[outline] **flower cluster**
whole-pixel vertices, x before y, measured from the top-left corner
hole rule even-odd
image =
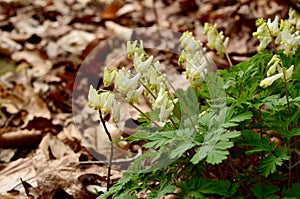
[[[265,88],[273,84],[274,81],[280,78],[284,80],[285,79],[290,79],[292,76],[294,65],[290,66],[287,70],[282,66],[282,62],[279,55],[275,54],[268,63],[268,66],[269,68],[267,72],[267,78],[263,79],[260,83],[260,86],[264,88]],[[279,73],[275,74],[277,70],[277,72]]]
[[[205,77],[209,63],[206,57],[205,52],[206,54],[206,49],[204,48],[203,47],[202,43],[194,38],[191,32],[184,32],[181,38],[180,39],[181,45],[184,49],[183,48],[180,58],[179,56],[178,64],[181,65],[185,62],[186,71],[182,73],[187,79],[192,87],[197,88],[201,87]]]
[[[210,24],[206,23],[204,25],[204,34],[207,35],[208,35],[208,44],[207,42],[208,47],[212,50],[216,50],[218,55],[219,55],[223,56],[226,52],[226,47],[227,47],[229,42],[229,38],[227,36],[224,41],[224,36],[222,31],[220,32],[219,33],[216,27],[218,25],[211,26]]]
[[[96,89],[95,90],[91,84],[90,86],[89,92],[88,96],[89,106],[97,110],[100,110],[103,115],[107,115],[110,111],[111,110],[113,110],[113,115],[114,121],[119,121],[120,117],[120,102],[117,102],[113,93],[109,91],[103,91],[99,93]]]
[[[137,102],[142,94],[147,97],[152,105],[152,108],[160,111],[159,117],[160,121],[164,122],[169,118],[173,111],[176,100],[173,99],[168,90],[166,76],[160,73],[159,70],[162,67],[158,61],[153,64],[153,56],[148,56],[144,50],[142,42],[133,41],[135,42],[127,42],[127,53],[129,58],[133,58],[133,64],[134,70],[127,70],[123,68],[119,70],[110,70],[105,66],[103,79],[105,88],[106,87],[113,83],[114,87],[117,92],[114,96],[111,92],[107,91],[102,92],[99,94],[94,88],[90,87],[89,98],[89,104],[96,109],[100,109],[105,115],[112,109],[119,109],[119,102],[116,102],[115,95],[116,95],[132,105]],[[113,117],[115,112],[117,118],[117,110],[113,110]]]
[[[257,37],[260,42],[258,49],[260,51],[264,50],[272,41],[274,44],[282,46],[284,54],[288,56],[294,55],[300,44],[300,36],[299,29],[300,19],[299,15],[294,12],[296,11],[290,10],[290,19],[286,20],[281,20],[279,24],[279,17],[277,15],[274,20],[268,19],[267,21],[263,19],[258,19],[256,22],[257,27],[257,31],[253,33],[253,36]]]

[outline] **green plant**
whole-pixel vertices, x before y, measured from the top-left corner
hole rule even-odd
[[[247,61],[238,64],[226,70],[210,71],[211,62],[207,58],[202,43],[194,38],[191,33],[185,31],[180,40],[183,50],[178,63],[185,66],[186,70],[183,74],[189,81],[191,85],[187,90],[179,89],[175,90],[164,75],[160,71],[160,62],[153,63],[153,57],[148,55],[144,50],[142,42],[127,42],[128,57],[133,59],[134,72],[123,69],[110,71],[105,68],[104,75],[104,87],[114,83],[116,93],[102,90],[96,91],[91,87],[89,98],[91,106],[106,114],[113,108],[113,117],[118,121],[120,106],[116,99],[123,99],[140,112],[139,125],[137,133],[126,138],[127,141],[138,142],[143,140],[143,146],[146,152],[133,163],[123,177],[106,193],[97,197],[101,199],[110,197],[117,198],[137,198],[137,194],[144,193],[149,198],[160,198],[167,195],[172,195],[177,198],[299,198],[300,168],[300,121],[300,54],[299,50],[300,40],[299,31],[300,17],[295,11],[291,10],[289,19],[280,21],[276,17],[274,21],[259,19],[257,23],[258,29],[254,34],[260,41],[259,52]],[[225,55],[229,63],[232,63],[225,51],[228,42],[221,33],[217,32],[216,27],[205,24],[205,31],[209,38],[209,47],[217,50],[219,55]],[[147,98],[152,106],[152,111],[144,113],[135,105],[142,94]],[[274,50],[267,50],[268,46]]]

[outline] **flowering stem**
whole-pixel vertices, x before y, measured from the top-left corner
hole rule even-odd
[[[289,138],[288,141],[289,156],[288,167],[288,187],[292,186],[291,185],[292,177],[292,156],[291,158],[292,154],[291,143],[291,138]],[[288,108],[288,116],[290,116],[290,105],[288,91],[287,86],[287,82],[285,70],[282,66],[283,73],[284,83],[286,99]]]
[[[225,55],[228,62],[231,68],[232,65],[233,67],[233,65],[229,56],[227,52],[225,52]]]
[[[158,97],[156,96],[155,96],[151,90],[141,81],[140,80],[141,85],[145,88],[154,99]]]
[[[111,169],[113,154],[113,147],[112,138],[110,132],[109,132],[105,123],[105,121],[102,114],[101,110],[99,110],[99,114],[101,122],[108,137],[110,142],[110,154],[108,168],[107,186],[107,191],[109,191],[110,185],[110,181]]]
[[[147,115],[136,106],[132,103],[129,103],[132,107],[136,109],[136,110],[150,121],[155,125],[161,130],[163,130],[163,127],[162,127],[157,123],[154,121]]]

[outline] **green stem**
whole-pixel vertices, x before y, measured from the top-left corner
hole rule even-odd
[[[288,141],[289,158],[288,165],[288,187],[290,187],[292,182],[292,153],[291,142],[291,138],[289,138]],[[287,86],[287,82],[285,70],[282,66],[282,68],[284,81],[285,93],[288,109],[288,117],[290,117],[290,107],[289,96]],[[287,130],[288,132],[288,127]]]
[[[231,68],[232,65],[233,67],[233,65],[229,56],[227,52],[225,52],[225,55],[228,62]]]
[[[141,114],[145,117],[156,126],[161,130],[163,130],[163,127],[162,127],[157,123],[154,121],[147,115],[145,113],[132,103],[128,103]]]
[[[153,94],[153,92],[141,81],[140,80],[141,85],[145,88],[154,99],[158,97],[157,96]]]

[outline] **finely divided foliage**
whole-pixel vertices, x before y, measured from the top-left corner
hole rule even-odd
[[[300,42],[299,29],[300,19],[299,14],[290,9],[289,19],[281,20],[277,17],[273,20],[257,19],[257,31],[253,34],[260,41],[259,52],[247,61],[239,63],[227,70],[220,70],[213,72],[211,63],[206,55],[206,50],[201,42],[194,38],[191,32],[184,32],[180,40],[182,51],[178,63],[187,69],[182,73],[190,83],[190,87],[185,90],[179,89],[175,90],[166,77],[160,70],[160,62],[153,62],[153,56],[149,56],[144,50],[142,41],[127,42],[128,57],[133,59],[133,70],[122,69],[110,71],[106,68],[104,72],[104,87],[114,84],[115,92],[102,90],[97,91],[91,87],[89,97],[90,105],[106,114],[113,109],[113,117],[119,118],[120,106],[118,100],[123,99],[140,112],[139,125],[136,133],[124,139],[142,144],[144,149],[145,153],[135,161],[121,179],[107,192],[97,197],[101,199],[108,198],[137,198],[141,193],[147,198],[161,198],[167,195],[171,195],[175,198],[248,198],[252,196],[259,198],[300,198],[299,186],[300,178],[300,121],[300,59],[299,46]],[[226,50],[229,40],[223,36],[223,32],[218,32],[216,25],[205,24],[205,33],[208,37],[208,47],[212,50],[216,50],[220,56],[225,56],[231,66],[231,62]],[[136,105],[142,95],[148,100],[152,111],[146,113],[142,112]],[[273,41],[272,52],[269,47]]]

